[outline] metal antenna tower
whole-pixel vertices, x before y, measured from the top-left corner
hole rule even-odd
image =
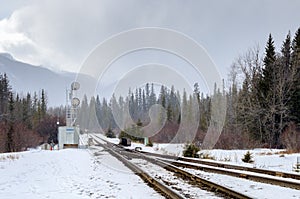
[[[77,82],[73,82],[71,85],[71,89],[66,89],[66,125],[67,127],[71,127],[75,126],[75,123],[77,119],[77,112],[80,102],[79,98],[77,96],[77,91],[80,87],[80,84]]]

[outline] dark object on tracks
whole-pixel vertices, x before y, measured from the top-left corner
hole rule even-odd
[[[142,151],[142,147],[135,147],[135,151]]]
[[[122,139],[121,137],[120,144],[120,145],[127,146],[131,146],[131,140],[128,138],[123,137]]]
[[[78,144],[64,144],[63,147],[64,149],[69,148],[78,148]]]

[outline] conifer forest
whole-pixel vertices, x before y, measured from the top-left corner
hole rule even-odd
[[[196,137],[191,142],[201,145],[209,125],[212,112],[221,110],[211,110],[211,104],[213,100],[222,99],[226,100],[226,115],[223,129],[215,148],[230,149],[242,149],[258,147],[277,148],[284,148],[294,151],[300,151],[300,27],[293,36],[289,31],[280,48],[276,49],[274,39],[271,34],[267,38],[265,46],[263,50],[258,47],[254,47],[247,50],[235,59],[232,64],[223,85],[217,85],[211,94],[203,93],[198,83],[194,83],[193,94],[178,90],[174,87],[169,88],[162,86],[158,88],[151,82],[139,88],[128,88],[128,96],[113,96],[108,99],[98,95],[89,99],[85,96],[82,100],[78,113],[78,124],[82,130],[100,131],[113,133],[117,136],[125,133],[120,127],[115,118],[124,116],[126,106],[135,125],[126,126],[124,123],[124,128],[136,131],[150,123],[149,110],[153,105],[158,104],[164,108],[166,120],[159,132],[149,139],[154,142],[168,143],[173,139],[183,119],[182,110],[187,114],[187,123],[190,114],[191,118],[196,107],[199,111]],[[32,94],[15,93],[5,73],[0,75],[0,123],[1,137],[0,152],[21,151],[44,142],[57,142],[57,130],[58,124],[63,125],[65,114],[65,107],[47,107],[47,91],[42,90]],[[160,122],[161,113],[157,113],[157,122]],[[112,110],[118,110],[115,115]],[[96,115],[95,119],[89,115]]]

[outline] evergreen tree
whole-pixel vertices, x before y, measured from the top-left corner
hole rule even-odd
[[[281,57],[277,60],[277,64],[276,80],[275,88],[276,92],[276,123],[277,123],[273,141],[275,146],[280,146],[281,143],[279,139],[283,131],[287,126],[290,119],[289,109],[289,105],[291,98],[291,92],[293,88],[294,73],[291,66],[291,37],[289,32],[286,37],[285,41],[283,43],[281,50]]]
[[[22,102],[18,93],[16,95],[14,109],[15,120],[18,122],[21,122],[23,118],[22,116],[23,112],[22,113],[23,109]]]
[[[42,119],[45,118],[47,110],[47,103],[44,89],[42,89],[41,100],[41,117]]]
[[[283,63],[284,69],[287,71],[289,71],[291,66],[291,38],[290,31],[289,31],[284,42],[283,43],[281,50]]]
[[[146,83],[145,88],[146,102],[145,100],[146,104],[146,110],[149,110],[150,106],[150,88],[149,83]]]
[[[149,103],[149,107],[150,107],[155,104],[156,104],[156,96],[154,88],[154,84],[152,82],[151,87],[151,89]]]
[[[97,119],[100,125],[101,115],[101,104],[100,100],[99,95],[97,95],[96,100],[96,113]]]
[[[290,108],[291,118],[299,127],[300,125],[300,102],[299,104],[300,98],[300,28],[296,31],[292,44],[292,72],[293,70],[295,76],[293,80],[293,88],[291,92],[291,99]]]
[[[22,101],[23,109],[23,114],[22,119],[23,123],[27,126],[28,129],[32,129],[33,128],[32,117],[32,110],[31,106],[32,102],[31,101],[31,97],[30,93],[27,93],[26,99],[25,97]]]
[[[276,134],[278,134],[276,125],[277,113],[277,101],[276,90],[278,67],[278,62],[276,62],[276,59],[274,43],[274,42],[272,37],[270,33],[269,38],[266,46],[266,50],[264,60],[263,76],[261,90],[262,97],[261,97],[260,101],[264,110],[264,116],[263,120],[265,124],[265,130],[267,133],[269,146],[270,148],[274,144],[274,140],[273,140]]]
[[[6,143],[6,152],[13,152],[14,148],[13,144],[14,124],[14,102],[13,95],[11,92],[9,95],[9,110],[8,127]]]
[[[158,102],[163,108],[159,114],[158,122],[162,125],[165,120],[165,119],[169,119],[171,118],[165,118],[166,114],[165,116],[166,112],[165,112],[167,109],[167,92],[166,88],[162,85],[160,91]],[[169,112],[169,116],[171,116],[171,112]]]
[[[88,129],[93,132],[99,132],[100,127],[98,121],[96,114],[96,102],[95,97],[91,97],[88,109],[88,124],[87,129]]]
[[[276,56],[274,42],[272,37],[270,33],[265,50],[265,56],[263,61],[264,63],[263,74],[263,78],[261,84],[261,91],[262,99],[266,100],[266,99],[270,97],[270,92],[272,92],[274,85],[273,81],[275,77],[274,74],[274,63],[276,59]]]
[[[11,91],[11,87],[9,85],[9,81],[6,74],[2,75],[1,73],[0,76],[0,115],[5,115],[7,112],[8,107],[7,106],[9,100],[9,96]]]
[[[196,83],[194,85],[194,94],[198,103],[199,105],[200,103],[200,94],[199,85],[200,84]]]
[[[88,120],[89,114],[88,116],[89,112],[88,114],[89,109],[88,100],[86,95],[84,95],[83,100],[82,98],[80,109],[79,107],[78,119],[78,123],[81,129],[88,129]]]
[[[166,88],[162,85],[160,90],[159,99],[159,104],[163,106],[162,107],[166,108],[167,101],[166,97],[167,98]]]

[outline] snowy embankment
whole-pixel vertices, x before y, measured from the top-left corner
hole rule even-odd
[[[218,161],[224,163],[240,165],[252,167],[256,166],[256,167],[260,166],[266,169],[274,169],[288,171],[292,172],[292,168],[295,163],[297,158],[300,154],[283,154],[284,150],[266,149],[255,149],[250,151],[253,156],[254,164],[249,164],[242,162],[242,159],[248,150],[208,150],[199,152],[205,154],[204,156],[211,159],[206,161]],[[234,190],[239,191],[254,198],[278,198],[281,194],[283,198],[300,198],[300,191],[298,190],[272,185],[234,177],[225,175],[211,173],[189,169],[185,169],[192,173],[201,177],[222,185]],[[184,194],[193,195],[196,199],[199,193],[200,194],[199,190],[187,186],[173,177],[166,171],[142,160],[134,160],[140,167],[144,168],[154,176],[159,179],[171,182],[172,186],[176,186]],[[133,143],[129,148],[141,147],[145,151],[173,155],[181,155],[184,147],[182,144],[156,144],[152,147],[147,147],[141,144]],[[118,143],[119,139],[109,139],[96,135],[113,143]],[[212,196],[210,195],[205,193],[205,197]],[[293,182],[298,180],[289,179]],[[258,174],[256,175],[264,176],[264,174]],[[245,171],[241,171],[241,173],[245,173]],[[277,179],[281,177],[273,177]]]
[[[216,149],[210,150],[201,151],[202,154],[206,154],[205,156],[210,158],[214,161],[219,161],[223,163],[252,167],[278,171],[295,173],[294,168],[297,163],[297,157],[300,157],[300,153],[287,154],[285,150],[271,149],[264,149],[242,150],[223,150]],[[244,163],[242,160],[247,152],[248,150],[252,155],[253,163]]]
[[[67,149],[56,151],[33,150],[25,152],[15,153],[0,154],[0,198],[3,199],[22,199],[29,199],[51,198],[55,199],[96,198],[160,198],[161,196],[152,189],[147,186],[140,178],[133,173],[121,163],[100,148],[95,148],[91,150],[73,149]],[[92,153],[96,152],[95,157]]]
[[[203,150],[199,152],[205,157],[207,161],[217,161],[230,164],[237,165],[259,168],[273,170],[277,171],[290,172],[295,173],[294,169],[297,163],[297,157],[300,157],[300,153],[296,153],[290,154],[286,153],[285,150],[273,149],[264,149],[242,150],[228,150],[215,149],[211,150]],[[139,147],[144,151],[154,153],[171,155],[176,156],[181,156],[184,149],[185,144],[160,144],[154,143],[153,147],[149,147],[142,144],[136,143],[132,143],[132,146],[126,148],[133,149]],[[241,160],[245,157],[244,156],[248,151],[252,154],[253,163],[245,163]],[[113,143],[117,143],[120,141],[117,138],[113,139],[105,138],[103,135],[103,138]]]

